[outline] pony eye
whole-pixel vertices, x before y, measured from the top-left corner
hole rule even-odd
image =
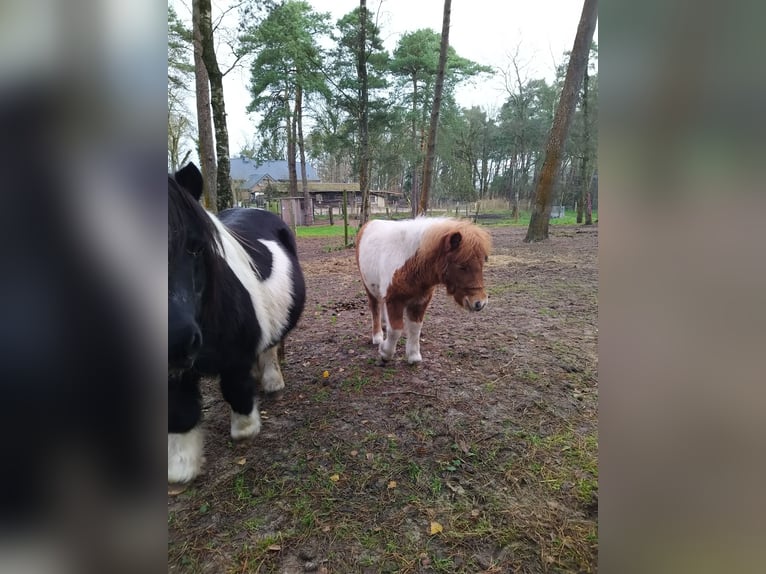
[[[460,265],[459,268],[462,271],[467,271],[468,269],[469,268],[465,265]]]
[[[189,245],[186,249],[187,253],[193,257],[195,258],[199,256],[202,252],[204,248],[200,245]]]

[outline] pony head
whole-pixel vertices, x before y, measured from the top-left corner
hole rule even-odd
[[[491,242],[489,234],[479,227],[472,225],[463,225],[458,228],[450,230],[442,239],[442,248],[445,255],[446,264],[443,279],[448,294],[452,296],[458,305],[470,311],[481,311],[489,300],[484,286],[483,267],[488,258]]]
[[[216,229],[199,202],[202,193],[203,183],[201,174],[196,166],[192,162],[168,178],[168,362],[170,369],[190,368],[202,346],[201,316],[210,270],[215,264],[218,242]]]

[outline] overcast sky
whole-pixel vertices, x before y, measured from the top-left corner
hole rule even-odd
[[[507,69],[510,64],[510,55],[518,51],[524,79],[544,78],[553,79],[555,65],[561,62],[563,51],[571,50],[582,7],[581,0],[453,0],[451,14],[450,43],[459,55],[485,65]],[[440,34],[444,0],[368,0],[368,10],[378,14],[378,24],[386,47],[391,53],[402,33],[429,27]],[[250,99],[248,91],[249,70],[234,70],[225,79],[225,91],[231,154],[236,154],[248,140],[253,140],[257,118],[246,113],[245,109]],[[459,104],[466,107],[480,106],[490,111],[497,110],[506,98],[502,77],[472,86],[460,87],[456,95]],[[318,11],[331,13],[333,23],[359,5],[358,0],[308,0]],[[189,15],[189,9],[178,6],[177,10],[184,19]],[[214,0],[214,8],[229,5],[225,0]]]

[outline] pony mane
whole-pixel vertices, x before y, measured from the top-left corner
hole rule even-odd
[[[186,248],[189,227],[193,227],[199,231],[202,244],[202,254],[205,258],[206,263],[212,263],[212,259],[219,259],[221,255],[219,232],[201,205],[185,190],[169,174],[168,179],[168,251],[169,263],[173,262],[182,250]]]
[[[224,258],[223,244],[219,230],[214,221],[215,216],[208,213],[197,200],[169,175],[168,180],[168,258],[169,265],[186,249],[190,229],[194,228],[199,235],[201,251],[200,255],[203,259],[206,277],[206,285],[203,296],[202,315],[200,319],[202,325],[214,329],[219,329],[226,292],[234,287],[229,283],[235,276],[226,273],[227,265]]]
[[[484,260],[489,254],[491,250],[491,237],[486,230],[466,220],[460,220],[448,218],[440,218],[424,234],[421,248],[424,254],[433,255],[441,253],[447,236],[459,232],[462,238],[458,247],[451,255],[452,260],[459,264],[466,263],[477,258]]]

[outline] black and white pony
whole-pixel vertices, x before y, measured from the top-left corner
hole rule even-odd
[[[168,482],[188,482],[199,474],[203,459],[203,442],[200,430],[201,402],[199,382],[202,375],[219,375],[222,394],[231,407],[231,436],[235,439],[251,438],[260,431],[261,422],[255,398],[257,381],[264,392],[276,392],[285,387],[277,356],[277,345],[298,322],[305,304],[305,284],[292,231],[273,213],[256,209],[228,209],[215,216],[203,209],[199,202],[203,184],[202,176],[196,166],[190,164],[168,178],[168,407]]]

